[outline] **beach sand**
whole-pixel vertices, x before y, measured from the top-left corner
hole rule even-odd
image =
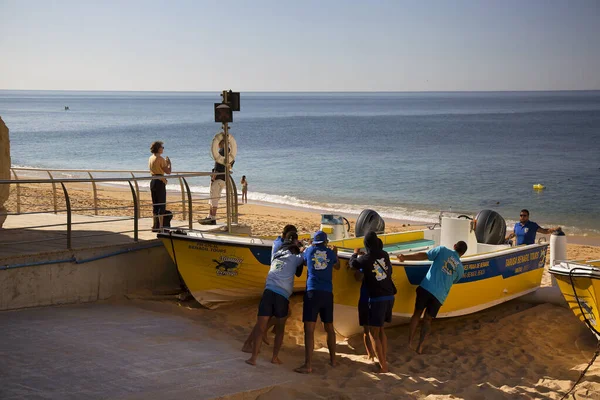
[[[339,364],[335,369],[329,366],[324,332],[319,323],[315,339],[314,372],[308,381],[298,384],[294,382],[246,393],[227,396],[226,399],[371,399],[518,399],[522,398],[560,399],[578,378],[596,351],[597,339],[574,315],[569,309],[549,304],[531,304],[518,299],[469,316],[435,321],[424,354],[419,355],[407,347],[407,326],[387,328],[390,373],[376,374],[376,368],[364,358],[365,352],[360,336],[340,340],[337,347]],[[211,328],[216,337],[226,332],[238,342],[240,348],[254,325],[258,300],[237,303],[214,310],[206,310],[191,299],[180,303],[182,313]],[[294,223],[302,233],[314,232],[319,227],[320,217],[318,212],[256,204],[240,205],[240,222],[250,225],[255,235],[277,235],[286,223]],[[281,367],[292,370],[303,363],[302,294],[296,294],[291,297],[292,313],[287,325],[281,357],[284,363]],[[50,189],[31,186],[20,188],[27,205],[21,206],[21,211],[47,211],[53,207]],[[600,399],[600,360],[588,371],[570,399]],[[116,188],[100,188],[101,207],[128,207],[132,205],[130,192]],[[74,208],[93,208],[89,187],[81,184],[68,186]],[[600,246],[568,244],[568,259],[600,259]],[[269,333],[271,345],[263,345],[257,366],[253,367],[241,361],[239,368],[259,368],[269,362],[274,337]],[[407,221],[386,221],[386,232],[416,229]],[[142,192],[144,208],[142,216],[148,216],[149,193]],[[6,207],[12,212],[16,210],[14,187]],[[114,215],[132,213],[127,209],[112,210],[100,213]],[[195,215],[203,216],[207,206],[200,204],[194,207]],[[177,212],[182,206],[174,203],[168,208]],[[543,285],[551,285],[550,277],[546,273]],[[170,193],[169,202],[181,195]],[[60,192],[58,202],[64,201]]]

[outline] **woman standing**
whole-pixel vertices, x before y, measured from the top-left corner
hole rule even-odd
[[[247,191],[248,183],[246,179],[246,176],[244,175],[241,180],[242,190],[242,201],[243,203],[247,203]]]
[[[150,185],[151,194],[153,206],[153,222],[152,231],[155,232],[160,231],[163,226],[163,216],[165,215],[166,205],[166,187],[167,181],[164,177],[165,174],[171,174],[171,162],[169,157],[163,158],[162,155],[164,151],[163,141],[156,141],[151,144],[150,150],[152,154],[149,159],[149,169],[152,176],[160,177],[151,180]]]

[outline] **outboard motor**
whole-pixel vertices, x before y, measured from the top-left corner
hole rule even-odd
[[[475,218],[476,224],[475,233],[478,243],[496,245],[505,243],[506,231],[506,223],[503,217],[493,210],[481,210]]]
[[[361,212],[356,222],[355,229],[355,236],[358,237],[364,236],[367,232],[372,231],[376,232],[378,234],[384,233],[385,229],[385,223],[382,217],[378,213],[373,210],[366,209]]]

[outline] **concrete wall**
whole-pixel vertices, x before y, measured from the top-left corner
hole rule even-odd
[[[44,256],[22,257],[7,264],[11,266],[34,262],[69,259],[73,257],[80,262],[93,258],[131,249],[130,252],[79,264],[75,262],[62,262],[50,264],[4,269],[0,270],[0,310],[4,310],[71,303],[90,302],[107,299],[113,296],[144,292],[149,293],[155,290],[174,290],[179,288],[179,279],[175,266],[163,246],[148,248],[142,247],[159,243],[156,241],[147,241],[142,243],[67,252],[59,252]]]
[[[0,118],[0,180],[7,180],[11,179],[10,174],[11,161],[10,150],[9,131],[1,117]],[[0,185],[0,229],[6,219],[6,215],[1,215],[7,211],[4,207],[5,202],[9,196],[9,185]]]

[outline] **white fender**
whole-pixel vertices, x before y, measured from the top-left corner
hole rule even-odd
[[[214,137],[212,141],[211,148],[211,153],[213,158],[216,162],[220,164],[225,165],[225,157],[219,154],[219,144],[224,138],[224,133],[219,131]],[[229,155],[230,163],[234,161],[237,154],[237,144],[235,139],[232,134],[228,134],[229,148]]]

